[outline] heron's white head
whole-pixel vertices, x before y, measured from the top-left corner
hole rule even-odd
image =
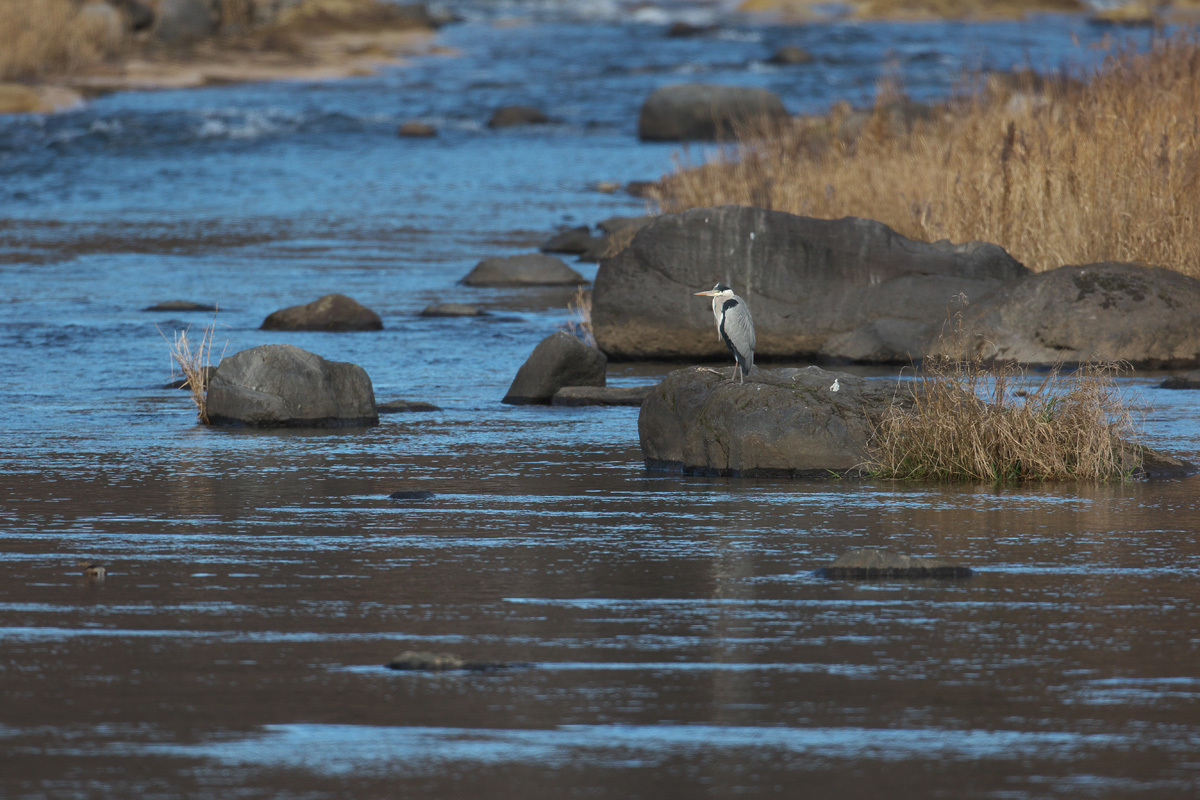
[[[703,296],[719,298],[723,300],[733,296],[733,289],[722,283],[717,283],[712,290],[702,291],[694,293],[695,296]]]

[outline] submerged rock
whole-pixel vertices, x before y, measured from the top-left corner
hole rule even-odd
[[[421,501],[435,499],[435,492],[424,490],[399,490],[393,492],[388,495],[389,499],[395,501]]]
[[[555,406],[640,406],[655,386],[620,387],[606,386],[564,386],[554,394],[551,403]]]
[[[499,108],[493,114],[488,123],[488,127],[493,128],[509,127],[522,125],[543,124],[550,122],[550,118],[538,108],[522,105],[513,105]]]
[[[786,45],[779,48],[766,62],[777,65],[794,65],[807,64],[814,61],[812,54],[802,48],[792,45]]]
[[[905,555],[887,549],[867,547],[845,553],[828,566],[817,570],[819,576],[833,580],[874,579],[958,579],[972,577],[972,569],[935,557],[917,557]]]
[[[248,349],[223,359],[213,375],[208,389],[206,410],[209,420],[214,424],[272,427],[343,427],[376,425],[378,421],[372,384],[365,370],[355,364],[329,361],[317,355],[290,345],[272,344]]]
[[[172,300],[158,303],[141,309],[146,312],[216,312],[218,308],[214,305],[205,304],[182,300]]]
[[[607,359],[603,353],[564,331],[557,331],[541,341],[518,371],[502,402],[515,405],[549,403],[560,389],[567,386],[605,386]]]
[[[765,370],[758,366],[750,371],[743,386],[732,382],[733,367],[722,370],[694,367],[670,372],[643,402],[638,424],[641,447],[648,468],[681,470],[686,474],[744,476],[827,477],[831,475],[862,474],[868,462],[867,445],[877,421],[890,406],[909,402],[891,383],[875,382],[847,374],[815,368]]]
[[[728,350],[715,332],[710,304],[692,295],[721,281],[733,287],[752,309],[757,335],[756,355],[796,359],[818,357],[833,360],[908,363],[923,356],[929,339],[938,332],[952,298],[964,293],[973,303],[997,288],[1030,273],[997,245],[977,242],[956,245],[945,241],[930,244],[909,240],[879,222],[854,218],[822,220],[744,206],[722,206],[657,217],[640,229],[628,247],[600,265],[594,286],[592,318],[597,345],[615,360],[727,358]]]
[[[645,141],[712,140],[731,133],[735,125],[748,123],[757,119],[779,119],[788,116],[780,97],[766,89],[690,83],[670,85],[657,89],[644,101],[639,115],[638,130],[639,138]]]
[[[1182,375],[1175,375],[1167,377],[1159,386],[1159,388],[1181,390],[1191,390],[1200,389],[1200,370],[1194,370]]]
[[[499,662],[469,661],[451,653],[422,651],[405,651],[388,662],[385,666],[390,669],[408,671],[488,671],[531,667],[531,664],[520,662]]]
[[[409,121],[400,125],[397,130],[397,135],[401,137],[410,138],[427,138],[438,136],[438,131],[433,125],[418,121]]]
[[[556,257],[541,253],[485,258],[461,281],[468,286],[562,286],[581,285],[588,281]]]
[[[1067,266],[1028,276],[970,304],[962,314],[961,335],[938,343],[932,352],[961,357],[979,356],[986,361],[1006,361],[1028,364],[1080,363],[1101,360],[1125,361],[1137,368],[1190,368],[1200,366],[1200,281],[1175,271],[1116,262],[1107,262],[1078,266]]]
[[[289,307],[271,313],[263,322],[261,328],[265,330],[314,331],[357,331],[380,330],[384,327],[378,314],[349,297],[341,294],[328,294],[308,304]]]
[[[490,313],[475,306],[461,303],[442,303],[428,306],[421,311],[419,316],[424,317],[471,317],[486,316]]]
[[[379,404],[375,408],[379,414],[439,411],[440,407],[427,402],[399,400],[394,400]]]

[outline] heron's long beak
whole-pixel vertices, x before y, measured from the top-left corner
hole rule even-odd
[[[710,297],[715,296],[719,293],[714,290],[707,290],[694,293],[695,296],[706,296]]]

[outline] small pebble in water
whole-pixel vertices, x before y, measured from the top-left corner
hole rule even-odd
[[[389,499],[394,500],[429,500],[435,497],[434,492],[423,490],[399,490],[388,495]]]

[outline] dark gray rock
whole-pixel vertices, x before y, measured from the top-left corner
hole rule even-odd
[[[433,499],[436,496],[434,492],[425,490],[399,490],[389,494],[388,498],[394,501],[421,501]]]
[[[209,420],[214,424],[242,425],[265,427],[341,427],[375,425],[378,421],[372,384],[365,370],[354,364],[330,361],[294,346],[274,344],[251,348],[223,359],[214,373],[208,389],[206,409]]]
[[[638,127],[639,138],[646,141],[712,140],[730,134],[736,125],[748,123],[757,119],[780,119],[788,115],[779,96],[765,89],[723,86],[708,84],[676,84],[663,87],[653,92],[644,102],[640,112]]]
[[[930,244],[907,239],[879,222],[855,218],[824,220],[741,206],[722,206],[657,217],[639,231],[627,248],[601,263],[594,286],[592,319],[597,345],[614,360],[727,358],[729,352],[716,333],[709,301],[692,294],[724,281],[748,302],[757,329],[756,356],[894,363],[908,363],[923,356],[929,339],[938,332],[952,298],[963,293],[974,302],[1001,286],[1030,274],[999,246],[977,242],[957,245],[944,241]]]
[[[428,306],[421,311],[419,316],[424,317],[471,317],[486,316],[490,313],[472,305],[457,303],[442,303]]]
[[[419,401],[394,400],[379,404],[376,407],[377,413],[381,415],[386,414],[439,411],[441,408],[431,403]]]
[[[127,20],[128,28],[135,33],[150,29],[155,21],[155,14],[153,8],[144,0],[109,0],[112,5],[124,13]]]
[[[986,361],[1003,361],[1030,364],[1078,363],[1102,360],[1125,361],[1137,368],[1164,369],[1200,367],[1200,281],[1175,271],[1116,262],[1105,262],[1080,266],[1066,266],[1026,277],[970,305],[963,313],[960,336],[940,342],[933,352],[954,355],[978,355]]]
[[[157,7],[157,24],[154,30],[156,37],[164,41],[172,43],[192,41],[212,36],[218,31],[220,23],[218,0],[159,0]]]
[[[544,124],[550,122],[550,118],[542,111],[535,107],[519,105],[501,107],[494,112],[488,123],[489,128],[499,128],[525,125]]]
[[[1200,389],[1200,370],[1194,370],[1185,374],[1169,376],[1160,384],[1159,388],[1178,390],[1191,390]]]
[[[363,306],[353,299],[341,294],[330,294],[308,304],[290,307],[273,312],[263,321],[261,329],[268,330],[315,331],[356,331],[381,330],[383,326],[381,319],[377,313]]]
[[[668,28],[665,35],[670,38],[688,38],[709,35],[717,31],[718,27],[712,24],[696,24],[680,20],[672,23]]]
[[[573,254],[577,255],[585,253],[595,246],[596,240],[602,237],[593,237],[588,226],[579,226],[558,232],[542,243],[538,248],[543,252]]]
[[[406,671],[488,671],[518,668],[527,668],[533,665],[527,663],[468,661],[456,655],[442,652],[414,651],[405,651],[391,660],[385,666],[391,669]]]
[[[645,399],[655,387],[651,386],[621,387],[605,386],[566,386],[556,391],[550,403],[555,406],[641,406]]]
[[[781,47],[768,59],[768,63],[779,65],[798,65],[812,63],[814,59],[811,53],[797,46],[791,45],[786,45]]]
[[[399,126],[397,130],[397,135],[401,137],[410,138],[429,138],[438,136],[438,131],[433,125],[418,121],[407,121]]]
[[[901,554],[887,549],[868,547],[850,551],[839,557],[828,566],[816,571],[820,577],[836,580],[891,579],[959,579],[971,577],[973,573],[972,569],[935,557],[916,557]]]
[[[1184,478],[1196,474],[1199,469],[1196,465],[1165,453],[1139,444],[1124,442],[1122,450],[1122,459],[1124,468],[1132,477],[1152,480],[1165,479],[1171,480]]]
[[[589,346],[565,331],[558,331],[541,341],[519,370],[502,402],[516,405],[540,403],[549,403],[560,389],[567,386],[605,386],[607,359],[598,349]]]
[[[540,253],[485,258],[461,281],[467,286],[564,286],[581,285],[588,281],[558,258]]]
[[[172,300],[158,303],[154,305],[146,307],[142,310],[146,312],[172,312],[176,313],[185,312],[217,312],[217,306],[182,300]]]
[[[721,370],[693,367],[672,372],[649,394],[639,414],[639,438],[646,463],[649,468],[681,470],[686,474],[741,476],[820,477],[863,473],[869,460],[867,445],[877,421],[891,405],[911,402],[891,384],[811,367],[801,369],[751,370],[743,386],[731,382],[733,367]],[[830,391],[836,379],[840,389]]]

